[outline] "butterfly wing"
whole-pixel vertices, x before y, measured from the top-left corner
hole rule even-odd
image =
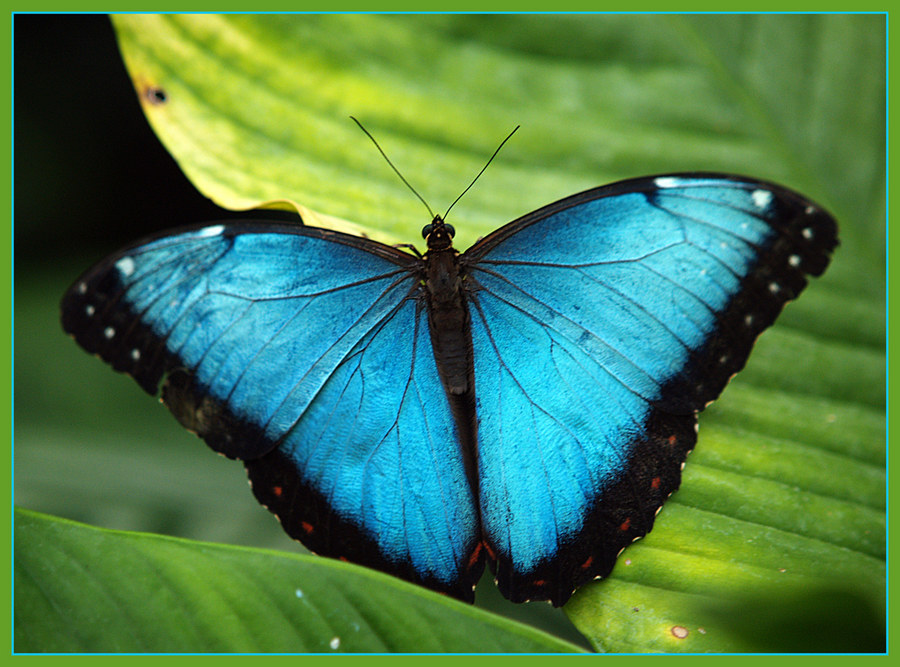
[[[309,411],[279,448],[246,464],[256,497],[280,518],[287,531],[317,553],[337,556],[393,574],[470,602],[484,565],[479,553],[480,536],[475,502],[464,470],[457,429],[437,374],[424,309],[415,301],[406,299],[392,316],[357,344],[327,380]]]
[[[419,259],[390,247],[354,237],[308,227],[267,223],[205,226],[151,239],[115,254],[87,272],[68,292],[62,302],[63,326],[86,349],[132,377],[153,395],[163,381],[163,400],[183,425],[199,434],[214,450],[245,462],[256,496],[280,518],[287,532],[321,554],[363,563],[470,599],[480,563],[471,557],[478,542],[476,512],[457,443],[456,429],[436,373],[416,274]]]
[[[462,256],[468,278],[477,392],[480,505],[485,538],[501,592],[512,600],[547,599],[560,606],[584,581],[609,574],[621,549],[649,531],[663,502],[678,487],[683,463],[696,441],[696,413],[718,396],[731,376],[743,367],[755,338],[806,285],[806,275],[823,272],[836,242],[836,224],[828,214],[793,192],[771,184],[728,176],[698,174],[639,179],[591,190],[545,207],[508,225],[476,244]]]

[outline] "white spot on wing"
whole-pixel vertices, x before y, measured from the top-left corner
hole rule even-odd
[[[654,183],[657,187],[662,188],[668,188],[677,187],[679,183],[679,179],[671,177],[661,177],[654,179]]]
[[[112,339],[115,335],[115,329],[112,327],[107,327],[104,331],[103,333],[104,337],[108,339]]]
[[[216,225],[208,227],[202,229],[198,232],[198,236],[203,237],[209,237],[221,235],[225,229],[224,225]]]
[[[771,204],[773,197],[772,193],[770,191],[758,189],[752,192],[751,196],[755,206],[756,206],[760,209],[765,209]]]
[[[807,227],[802,230],[802,234],[805,239],[812,239],[814,235],[813,231],[812,229]]]
[[[340,638],[338,637],[333,637],[329,643],[330,647],[334,650],[338,649],[340,645]]]
[[[791,255],[788,260],[791,267],[798,267],[801,263],[801,257],[797,255]]]
[[[141,356],[140,351],[139,349],[135,348],[133,350],[132,348],[130,355],[133,361],[139,361]]]
[[[78,292],[81,294],[86,294],[87,290],[87,286],[85,282],[81,282],[78,286]]]
[[[775,282],[771,282],[768,287],[769,291],[773,294],[777,294],[780,290],[780,286],[776,283]]]
[[[92,304],[88,304],[85,308],[85,312],[88,317],[89,317],[93,316],[95,312],[95,308]]]
[[[117,261],[115,265],[122,275],[127,278],[133,274],[135,269],[135,265],[134,260],[130,257],[126,256]]]

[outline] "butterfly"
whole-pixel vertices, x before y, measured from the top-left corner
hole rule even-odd
[[[194,226],[149,237],[104,259],[79,278],[61,300],[63,328],[86,350],[133,377],[148,394],[158,394],[177,419],[219,453],[244,463],[256,498],[279,518],[286,532],[319,554],[363,564],[468,601],[487,564],[504,596],[513,601],[544,600],[562,606],[580,585],[609,574],[623,548],[649,531],[664,501],[678,488],[685,459],[696,443],[697,415],[744,365],[756,338],[813,277],[823,273],[837,244],[837,223],[822,207],[779,185],[732,175],[692,172],[626,180],[566,197],[505,225],[461,253],[451,245],[455,230],[438,215],[422,231],[428,250],[422,255],[360,237],[297,224],[255,221]]]

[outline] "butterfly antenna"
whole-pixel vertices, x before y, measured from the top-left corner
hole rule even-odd
[[[432,219],[434,219],[435,215],[425,200],[405,178],[391,161],[380,146],[375,139],[361,123],[361,122],[351,115],[350,117],[370,139],[386,161],[402,181],[424,205],[428,211]]]
[[[468,191],[475,183],[484,172],[492,161],[496,156],[504,145],[520,127],[518,124],[500,144],[488,160],[487,162],[473,180],[448,208],[442,219],[446,219],[451,209]]]

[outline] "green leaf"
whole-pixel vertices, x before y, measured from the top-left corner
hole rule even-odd
[[[114,16],[120,47],[147,117],[166,146],[200,191],[226,207],[242,208],[273,200],[294,201],[308,224],[333,224],[386,240],[415,241],[428,215],[347,116],[358,116],[415,188],[441,213],[461,192],[512,126],[523,126],[451,214],[460,248],[492,229],[549,201],[619,178],[683,170],[714,170],[751,174],[793,187],[830,208],[840,223],[841,244],[831,266],[759,341],[747,367],[701,419],[698,446],[687,462],[682,487],[664,507],[650,536],[625,550],[610,579],[582,588],[564,611],[596,649],[608,651],[681,651],[870,650],[883,637],[885,581],[885,456],[884,17],[875,15],[635,16],[305,16]],[[234,520],[253,500],[228,491],[239,486],[240,466],[228,481],[207,481],[207,467],[230,466],[181,436],[159,408],[145,420],[168,430],[148,434],[123,420],[140,411],[137,390],[67,345],[68,386],[57,390],[60,362],[44,353],[47,326],[30,325],[19,292],[55,295],[64,289],[20,283],[17,287],[17,410],[32,410],[30,420],[17,417],[17,498],[36,506],[107,525],[128,525],[201,537],[264,544],[259,519]],[[767,632],[763,618],[736,625],[737,609],[789,610],[792,619],[805,618],[826,632],[809,633],[809,624],[783,622],[786,633]],[[108,400],[122,393],[127,407]],[[850,641],[834,649],[836,636]]]
[[[27,511],[17,511],[15,519],[15,647],[20,652],[442,652],[566,652],[579,649],[551,636],[377,572],[334,560],[245,548],[214,545],[146,534],[104,530]]]
[[[464,188],[503,137],[518,123],[523,126],[475,188],[453,209],[460,248],[516,216],[574,192],[615,179],[663,171],[702,169],[747,172],[793,186],[835,210],[848,243],[848,224],[870,223],[882,212],[884,99],[883,16],[823,16],[692,17],[682,16],[306,16],[124,15],[113,17],[121,48],[146,115],[159,136],[200,190],[227,208],[244,208],[269,200],[293,200],[305,209],[355,222],[371,234],[415,241],[428,216],[349,118],[352,113],[369,128],[394,162],[434,208],[443,211]],[[165,102],[160,104],[154,90],[164,90]]]

